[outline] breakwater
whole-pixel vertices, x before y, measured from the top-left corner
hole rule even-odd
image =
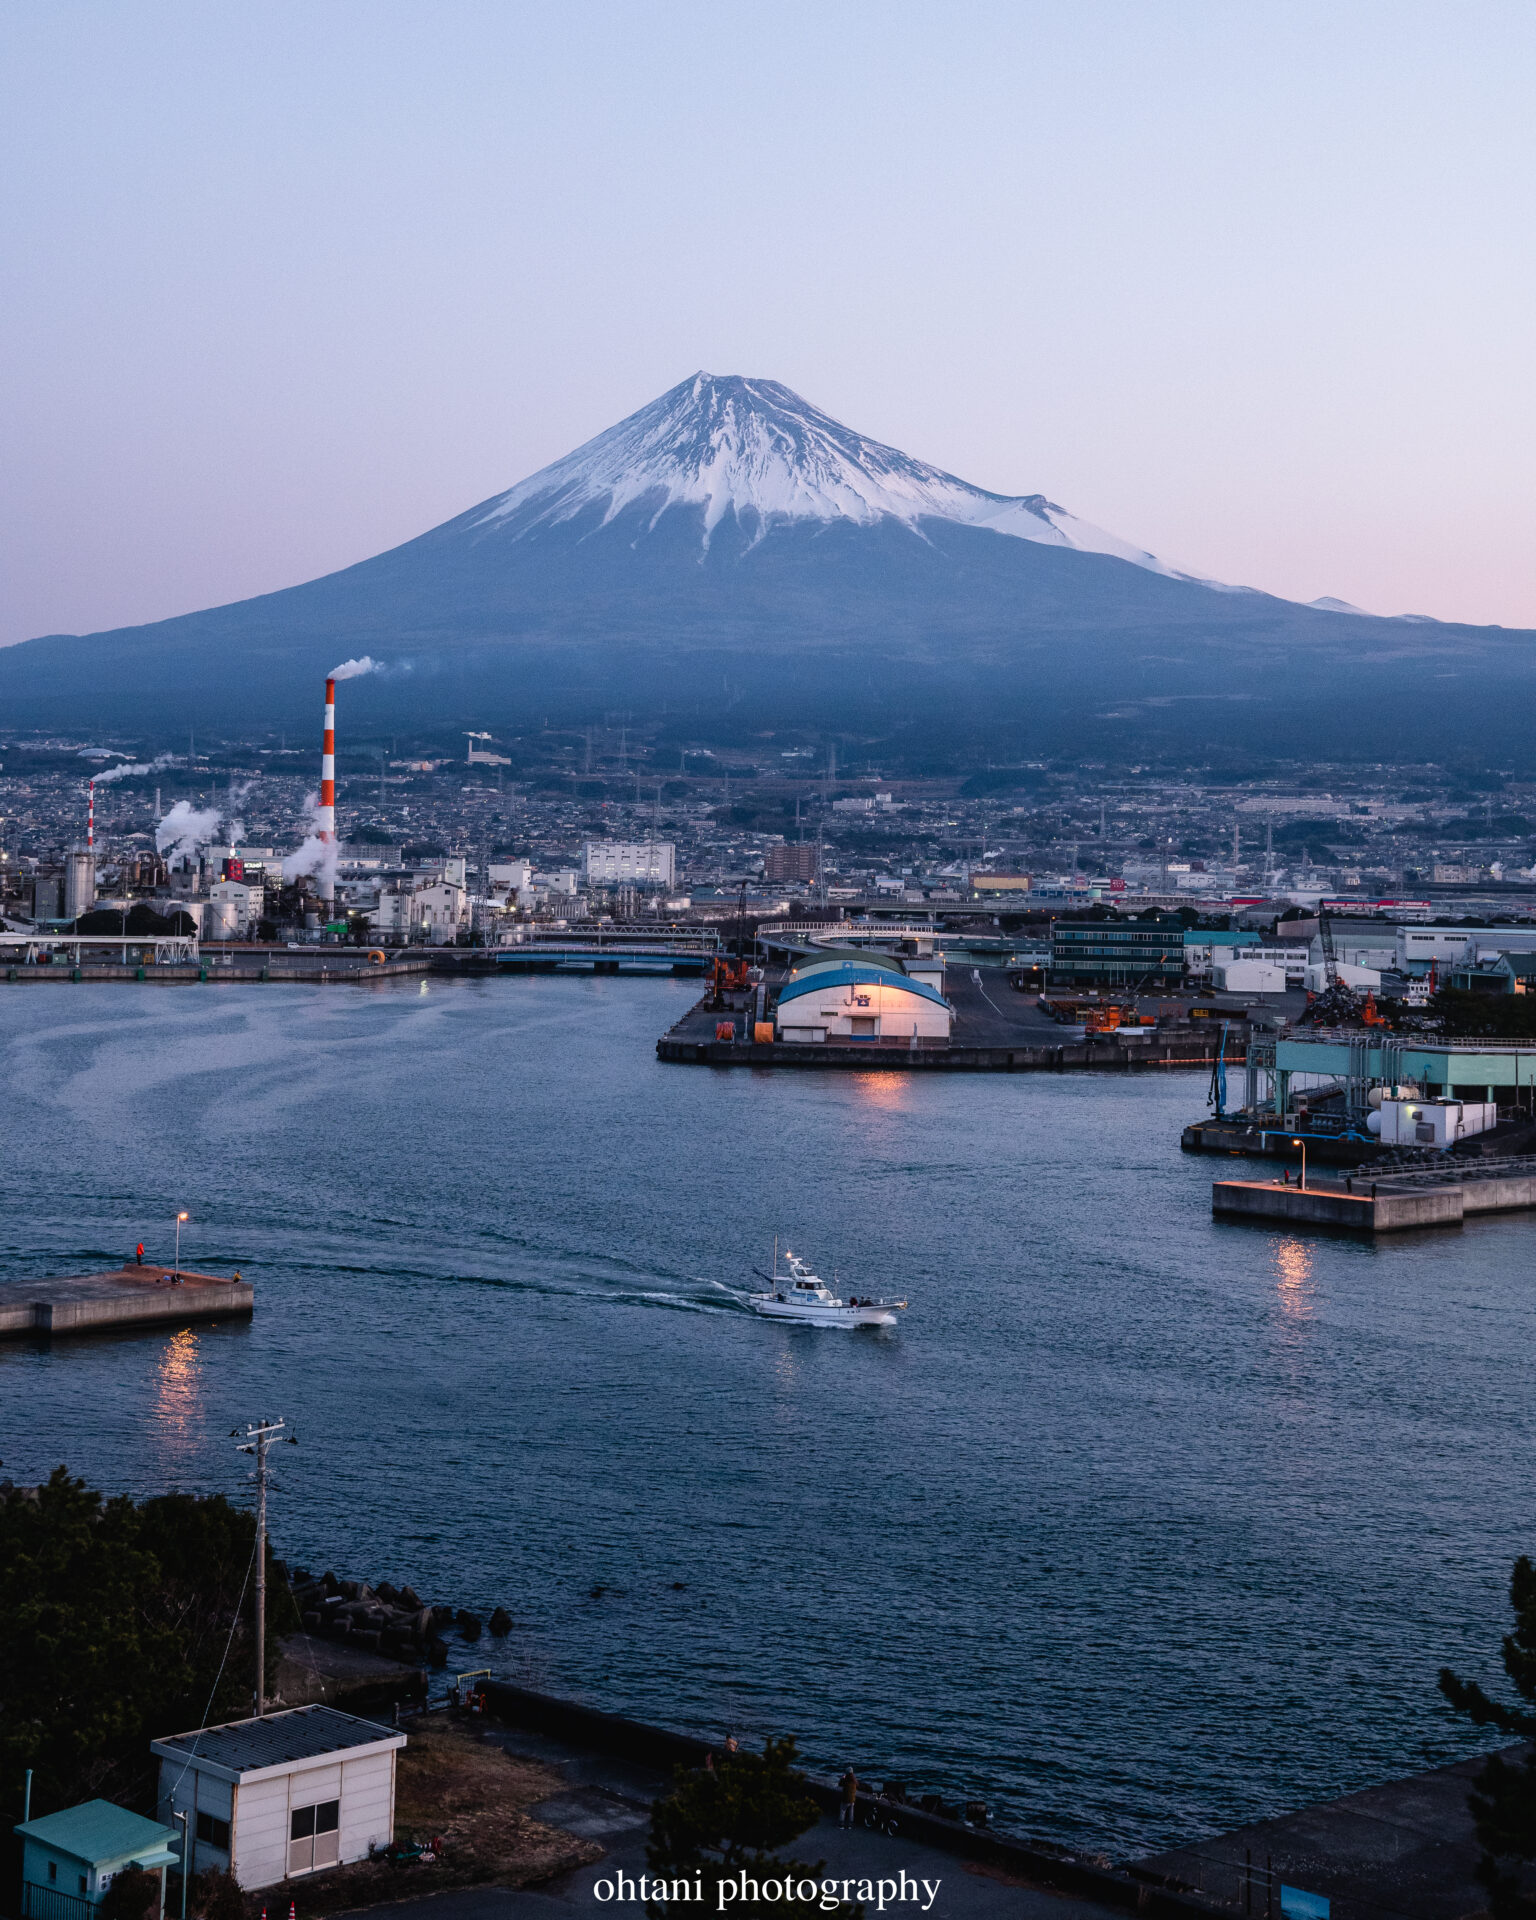
[[[1352,1175],[1343,1182],[1311,1180],[1305,1187],[1287,1182],[1219,1181],[1213,1184],[1212,1207],[1216,1214],[1255,1221],[1376,1234],[1433,1226],[1460,1226],[1471,1216],[1536,1209],[1536,1157],[1522,1156],[1504,1160],[1458,1161],[1447,1158],[1440,1167]]]
[[[302,1568],[289,1569],[279,1562],[279,1577],[286,1578],[305,1633],[340,1642],[361,1651],[388,1655],[440,1668],[448,1663],[449,1649],[443,1633],[452,1629],[467,1643],[477,1642],[486,1628],[498,1640],[510,1633],[514,1621],[502,1606],[492,1610],[487,1623],[473,1610],[424,1602],[413,1587],[340,1578],[331,1570],[317,1576]]]
[[[59,1278],[46,1278],[0,1288],[0,1338],[34,1334],[48,1337],[138,1329],[163,1324],[187,1325],[208,1320],[248,1317],[254,1310],[254,1288],[237,1273],[227,1278],[183,1269],[130,1263],[116,1270]]]

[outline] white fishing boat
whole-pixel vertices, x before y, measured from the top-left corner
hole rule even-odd
[[[762,1317],[824,1327],[845,1328],[890,1326],[896,1324],[898,1311],[906,1309],[907,1302],[862,1297],[840,1298],[797,1256],[786,1248],[784,1269],[780,1270],[776,1242],[771,1276],[754,1270],[769,1285],[766,1291],[750,1293],[747,1303]]]

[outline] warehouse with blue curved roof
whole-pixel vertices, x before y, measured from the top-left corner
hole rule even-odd
[[[775,1032],[780,1041],[811,1044],[831,1041],[948,1041],[953,1017],[949,1001],[927,980],[912,977],[900,957],[844,949],[821,953],[795,968],[779,993],[775,1014]]]

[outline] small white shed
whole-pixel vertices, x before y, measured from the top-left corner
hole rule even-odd
[[[393,1838],[396,1753],[407,1744],[404,1733],[315,1704],[157,1740],[150,1747],[160,1761],[158,1814],[167,1824],[183,1812],[193,1833],[193,1870],[225,1869],[247,1890],[261,1889],[295,1876],[366,1858],[372,1845],[387,1846]]]

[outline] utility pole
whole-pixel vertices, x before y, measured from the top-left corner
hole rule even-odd
[[[255,1717],[263,1717],[265,1709],[265,1656],[267,1497],[269,1477],[267,1450],[274,1437],[284,1434],[285,1422],[281,1416],[275,1421],[263,1421],[254,1425],[248,1424],[238,1451],[255,1456],[257,1499],[256,1509],[255,1666]],[[290,1444],[296,1443],[291,1436],[287,1436]]]

